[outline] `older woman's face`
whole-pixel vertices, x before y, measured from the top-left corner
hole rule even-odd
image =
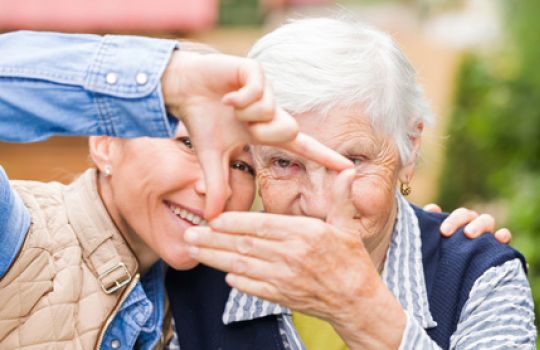
[[[114,205],[128,229],[140,237],[150,248],[170,265],[178,269],[185,269],[195,266],[196,262],[188,256],[183,238],[184,230],[202,221],[206,191],[202,171],[184,127],[180,124],[176,139],[163,139],[141,138],[129,140],[115,140],[118,144],[112,163],[113,171],[110,179]],[[225,210],[245,211],[249,209],[253,200],[255,189],[254,165],[248,148],[238,148],[231,155],[229,178],[231,193]]]
[[[325,117],[312,112],[295,116],[301,131],[313,137],[354,161],[358,175],[353,183],[352,196],[357,213],[353,220],[366,239],[365,235],[373,236],[392,228],[395,190],[400,164],[398,152],[395,146],[384,137],[375,133],[366,117],[343,110],[336,109]],[[274,148],[266,147],[257,147],[255,156],[262,200],[265,210],[272,213],[313,216],[324,220],[332,205],[330,201],[333,179],[337,175],[318,165]]]

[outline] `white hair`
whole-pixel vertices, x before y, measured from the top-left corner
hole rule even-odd
[[[312,18],[291,21],[258,40],[248,54],[262,65],[266,75],[272,82],[277,102],[283,108],[293,115],[313,111],[326,114],[336,107],[345,108],[360,108],[363,113],[369,117],[375,130],[393,138],[399,152],[402,163],[407,163],[411,156],[412,146],[410,138],[418,135],[417,122],[431,123],[432,116],[421,89],[416,80],[416,73],[402,51],[398,47],[389,35],[365,25],[346,20],[326,18]]]

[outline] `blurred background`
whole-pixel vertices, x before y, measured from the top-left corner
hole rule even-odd
[[[390,33],[405,51],[416,68],[421,82],[438,118],[436,123],[424,136],[423,157],[413,183],[412,201],[420,205],[435,201],[448,211],[463,206],[490,213],[496,217],[499,226],[508,226],[513,232],[513,245],[526,255],[530,266],[529,275],[536,303],[538,325],[540,306],[540,65],[540,0],[354,0],[344,1],[316,0],[91,0],[0,0],[0,32],[22,29],[47,30],[70,32],[138,34],[172,38],[186,38],[207,43],[226,53],[244,55],[258,37],[282,23],[289,17],[348,14]],[[23,145],[0,143],[0,162],[12,179],[32,179],[68,182],[89,165],[85,138],[54,138],[45,142]]]

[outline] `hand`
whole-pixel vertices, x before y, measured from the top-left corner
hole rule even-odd
[[[339,171],[353,166],[350,161],[306,135],[298,133],[298,126],[294,118],[283,110],[276,106],[271,88],[265,81],[262,69],[254,60],[219,54],[202,55],[185,51],[176,51],[162,78],[162,87],[165,104],[170,113],[182,120],[188,130],[204,172],[207,192],[205,216],[208,220],[222,212],[228,197],[228,173],[229,153],[239,145],[250,144],[264,144],[278,146],[318,162],[331,169]]]
[[[483,234],[493,232],[495,228],[495,218],[488,214],[483,214],[479,215],[476,211],[461,207],[455,210],[445,219],[441,225],[441,233],[445,236],[450,236],[456,232],[462,226],[467,225],[464,229],[465,236],[472,239],[479,237]],[[501,243],[506,244],[510,243],[512,236],[510,231],[506,228],[500,228],[494,234],[495,238]],[[431,203],[423,207],[423,209],[430,212],[440,213],[443,210],[436,204]]]
[[[186,231],[185,240],[191,245],[189,251],[192,256],[202,263],[227,272],[226,280],[232,286],[244,292],[329,321],[350,348],[376,349],[395,348],[399,346],[406,321],[402,307],[383,283],[357,231],[352,230],[351,223],[356,211],[350,197],[350,188],[355,175],[355,170],[347,170],[338,175],[334,188],[333,208],[329,212],[327,222],[312,218],[259,213],[242,213],[230,212],[222,214],[210,223],[210,227],[193,227]]]

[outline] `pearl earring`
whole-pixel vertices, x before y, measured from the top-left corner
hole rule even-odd
[[[112,171],[112,166],[110,165],[106,165],[103,170],[105,176],[107,177],[111,175]]]

